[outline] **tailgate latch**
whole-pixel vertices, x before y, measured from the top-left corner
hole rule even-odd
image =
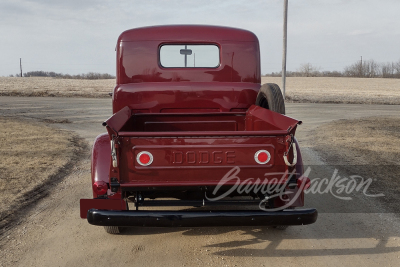
[[[115,136],[113,134],[111,141],[111,150],[112,164],[114,168],[118,167],[117,156],[115,140]]]
[[[291,133],[290,137],[291,137],[290,141],[290,145],[288,146],[288,150],[285,152],[283,156],[285,164],[290,167],[292,167],[296,165],[297,163],[297,150],[296,145],[293,145],[294,141],[294,137]],[[293,162],[291,163],[289,163],[288,158],[287,156],[292,146],[293,148]]]

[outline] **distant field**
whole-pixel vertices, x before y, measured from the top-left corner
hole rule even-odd
[[[286,92],[287,100],[293,102],[333,103],[346,103],[369,104],[400,104],[400,79],[366,78],[344,78],[322,77],[288,77],[286,83]],[[262,83],[276,83],[281,86],[283,80],[279,77],[262,77]]]
[[[372,79],[362,78],[342,78],[308,77],[288,77],[286,85],[286,91],[287,101],[292,102],[336,103],[354,103],[377,104],[400,104],[400,79],[388,79],[376,78]],[[0,95],[19,96],[53,96],[76,97],[109,97],[108,93],[112,91],[115,85],[115,80],[111,79],[107,80],[82,80],[66,79],[44,78],[18,78],[0,77]],[[281,86],[281,78],[273,77],[262,77],[262,83],[276,83]]]
[[[109,97],[108,93],[113,91],[115,84],[115,79],[97,80],[62,79],[52,78],[26,77],[22,78],[8,77],[0,77],[0,95],[7,96],[52,96],[75,97],[90,97],[94,98]]]

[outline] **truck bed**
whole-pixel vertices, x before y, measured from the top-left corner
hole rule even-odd
[[[119,168],[120,186],[126,190],[141,187],[190,186],[214,186],[235,167],[247,176],[241,179],[254,178],[263,179],[266,172],[283,175],[288,169],[283,160],[283,153],[288,149],[287,137],[293,135],[297,126],[300,122],[288,117],[257,106],[252,106],[247,112],[235,113],[169,114],[133,114],[128,107],[121,110],[105,122],[111,138],[116,138],[119,144],[117,151],[120,156]],[[154,159],[150,166],[141,166],[136,159],[142,151],[150,152]],[[268,164],[258,164],[254,158],[255,153],[261,150],[267,151],[272,156]],[[237,179],[230,179],[225,185],[234,184]]]

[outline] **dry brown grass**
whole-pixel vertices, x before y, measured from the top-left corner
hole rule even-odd
[[[108,93],[113,91],[115,84],[115,79],[98,80],[60,79],[54,78],[26,77],[22,78],[8,77],[0,77],[0,96],[49,96],[72,97],[90,97],[94,98],[109,97]]]
[[[2,204],[0,207],[0,229],[10,223],[21,208],[34,202],[41,198],[51,184],[57,181],[71,166],[69,166],[79,153],[76,153],[81,149],[76,137],[67,132],[51,128],[31,121],[23,120],[19,118],[10,118],[0,117],[0,139],[1,143],[0,150],[0,201]]]
[[[322,126],[315,132],[315,139],[318,149],[329,158],[329,164],[345,165],[349,164],[354,165],[400,165],[400,114],[395,114],[398,116],[390,117],[374,117],[351,120],[340,120]]]
[[[400,206],[400,181],[399,177],[400,171],[400,114],[395,114],[398,116],[388,117],[374,117],[351,120],[341,120],[324,125],[318,128],[314,134],[314,148],[325,161],[329,165],[339,167],[345,170],[350,174],[355,175],[359,175],[365,178],[373,178],[374,182],[372,188],[375,192],[384,193],[386,197],[381,200],[385,203],[386,207],[398,214]]]
[[[380,104],[400,104],[400,79],[384,79],[376,78],[377,79],[313,77],[288,77],[286,92],[288,102],[338,103]],[[28,78],[16,78],[2,77],[0,80],[0,96],[51,96],[74,97],[109,97],[108,93],[113,91],[115,84],[115,79],[99,80],[86,80],[43,78],[34,77]],[[281,86],[282,82],[281,78],[277,77],[262,77],[262,83],[276,83]]]

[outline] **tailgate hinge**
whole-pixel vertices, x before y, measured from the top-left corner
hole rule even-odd
[[[117,192],[120,187],[120,183],[119,183],[117,178],[113,177],[109,180],[111,180],[110,187],[111,187],[111,191],[113,192]]]

